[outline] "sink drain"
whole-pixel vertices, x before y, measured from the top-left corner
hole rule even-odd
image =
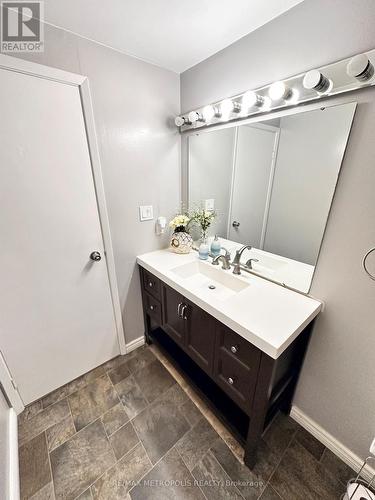
[[[207,287],[211,290],[217,289],[216,288],[216,286],[214,285],[210,285]]]

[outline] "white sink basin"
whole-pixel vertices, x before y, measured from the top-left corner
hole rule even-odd
[[[232,275],[230,270],[225,271],[220,268],[199,261],[195,261],[173,268],[171,271],[177,276],[185,280],[184,285],[192,291],[196,293],[221,300],[225,300],[233,296],[246,289],[250,284],[245,282]]]

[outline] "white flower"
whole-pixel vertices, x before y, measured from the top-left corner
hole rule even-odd
[[[189,222],[189,218],[187,216],[179,214],[170,221],[169,226],[172,228],[176,228],[181,226],[185,227],[188,223]]]

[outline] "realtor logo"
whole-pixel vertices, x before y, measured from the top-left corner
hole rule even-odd
[[[1,1],[1,52],[42,52],[44,49],[43,16],[43,3],[36,1],[32,2],[28,1]]]

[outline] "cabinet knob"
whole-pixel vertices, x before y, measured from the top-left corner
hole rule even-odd
[[[148,285],[150,286],[148,287],[153,287],[153,283],[150,281]]]
[[[233,344],[230,349],[232,353],[236,354],[238,351],[238,347],[234,345]]]
[[[155,308],[155,306],[154,305],[150,305],[150,309],[152,312]]]
[[[228,383],[231,385],[235,384],[234,383],[234,379],[230,377],[228,379]]]

